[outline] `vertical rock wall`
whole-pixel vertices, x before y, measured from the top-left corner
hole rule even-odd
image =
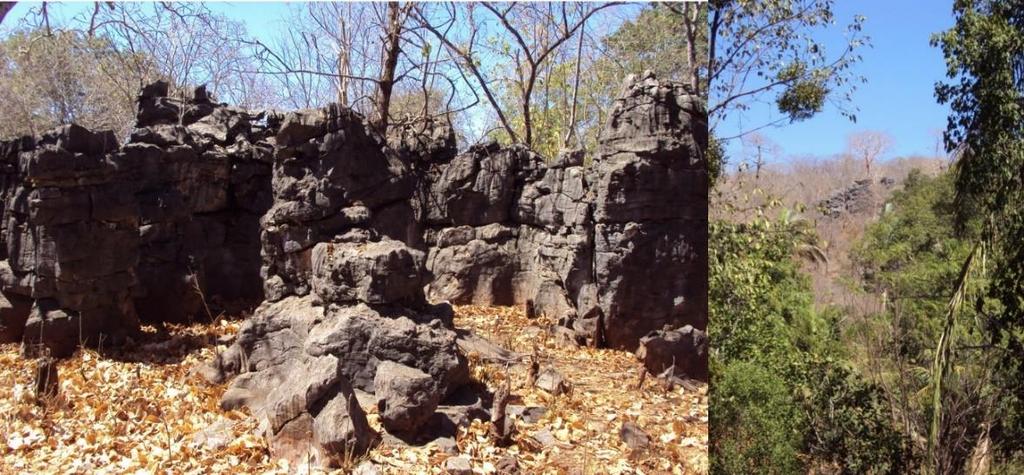
[[[0,281],[6,303],[0,310],[0,325],[7,340],[24,339],[28,352],[37,353],[45,346],[54,356],[68,356],[80,342],[96,345],[102,333],[111,344],[138,328],[138,322],[131,296],[138,256],[138,213],[134,198],[130,164],[112,152],[118,148],[112,133],[94,133],[75,125],[67,125],[35,138],[25,138],[3,144],[3,255],[6,259],[0,263]]]
[[[610,346],[634,348],[641,337],[666,325],[676,327],[689,324],[702,329],[707,326],[708,238],[708,177],[705,153],[707,145],[707,123],[703,105],[680,84],[661,82],[648,74],[643,79],[629,78],[612,109],[609,121],[603,130],[593,172],[594,254],[594,276],[605,340]]]
[[[203,88],[196,89],[192,100],[180,104],[167,97],[167,84],[157,83],[145,88],[139,98],[138,122],[129,142],[118,153],[137,167],[137,197],[140,215],[140,261],[137,269],[140,284],[136,289],[136,305],[144,321],[181,321],[208,318],[206,305],[214,311],[251,307],[263,300],[262,282],[259,277],[260,259],[259,220],[271,205],[270,180],[275,116],[267,113],[254,114],[212,102]]]
[[[112,136],[69,125],[39,137],[2,143],[0,197],[4,199],[0,272],[0,337],[14,341],[56,309],[67,313],[53,322],[81,322],[84,341],[137,328],[136,315],[148,321],[178,321],[206,317],[206,308],[232,310],[296,295],[329,305],[344,295],[358,295],[369,304],[427,305],[404,287],[425,281],[429,301],[525,306],[573,328],[580,339],[630,350],[651,330],[688,325],[707,327],[707,122],[702,103],[682,86],[648,76],[628,78],[612,109],[591,166],[580,152],[566,152],[549,162],[521,145],[479,144],[457,155],[451,126],[433,123],[397,125],[385,139],[353,111],[334,106],[285,114],[251,113],[213,102],[202,87],[188,100],[171,99],[163,82],[145,87],[139,97],[138,123],[128,143],[119,149]],[[367,245],[385,240],[402,243],[412,255],[425,254],[421,267],[388,250],[363,270],[333,260],[335,246],[343,246],[354,260]],[[358,280],[377,267],[412,270],[415,278],[378,279],[374,285],[399,286],[397,293],[375,287],[373,300]],[[332,283],[349,278],[342,291]]]
[[[275,301],[290,295],[302,296],[309,294],[313,247],[318,243],[339,239],[343,241],[360,241],[379,234],[407,242],[418,241],[419,229],[410,201],[414,193],[414,180],[407,163],[384,145],[384,140],[367,126],[362,117],[351,110],[332,106],[326,108],[288,113],[284,118],[276,139],[277,147],[273,170],[273,206],[262,222],[263,276],[267,300]]]
[[[704,151],[707,144],[707,115],[700,101],[680,84],[659,81],[651,75],[628,78],[600,138],[600,147],[590,167],[584,167],[580,152],[565,152],[550,164],[520,145],[502,148],[494,144],[477,146],[460,155],[434,163],[425,203],[425,241],[429,248],[427,267],[435,274],[427,293],[432,299],[459,303],[523,305],[558,319],[575,330],[581,340],[633,350],[642,336],[667,325],[707,328],[707,242],[708,174]]]
[[[139,97],[138,123],[128,143],[120,148],[111,132],[94,133],[76,125],[63,126],[38,137],[25,137],[0,144],[0,195],[3,199],[0,252],[0,337],[5,341],[24,340],[30,349],[41,342],[54,354],[67,355],[80,343],[98,344],[101,337],[109,342],[137,331],[140,319],[157,322],[208,318],[205,312],[253,307],[263,300],[260,266],[259,219],[271,205],[272,116],[245,112],[212,102],[201,87],[189,102],[167,98],[167,84],[157,83],[144,88]]]

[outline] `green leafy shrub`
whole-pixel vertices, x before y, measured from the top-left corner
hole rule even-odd
[[[790,388],[780,376],[757,363],[744,361],[736,361],[725,365],[714,376],[710,406],[711,442],[715,456],[711,461],[711,474],[723,474],[764,473],[769,474],[794,474],[803,472],[803,466],[798,455],[802,440],[800,412],[792,396]]]

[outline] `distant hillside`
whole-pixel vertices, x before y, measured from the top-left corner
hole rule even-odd
[[[838,305],[858,313],[870,310],[878,306],[873,297],[851,292],[849,282],[856,277],[849,259],[850,247],[863,235],[866,225],[876,220],[895,190],[900,189],[911,170],[918,169],[930,176],[938,175],[949,166],[945,158],[916,156],[896,158],[875,164],[869,178],[861,163],[845,154],[827,158],[799,158],[782,163],[766,164],[759,170],[743,166],[722,178],[712,193],[711,219],[748,220],[768,203],[796,212],[798,217],[811,223],[819,238],[818,246],[826,260],[805,263],[805,269],[811,277],[816,306]]]

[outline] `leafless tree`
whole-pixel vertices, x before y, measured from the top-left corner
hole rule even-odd
[[[438,65],[447,61],[438,57],[420,31],[418,23],[410,21],[410,13],[415,6],[411,3],[389,2],[358,4],[310,4],[304,9],[295,12],[281,41],[269,45],[258,39],[246,39],[241,42],[252,48],[258,63],[257,73],[273,76],[289,89],[297,89],[304,106],[326,102],[328,91],[333,91],[339,102],[370,116],[380,130],[385,130],[392,121],[391,106],[396,91],[406,95],[411,88],[402,85],[403,81],[416,84],[423,94],[452,91],[450,75],[438,83]],[[437,102],[426,96],[421,103],[424,107]]]
[[[769,159],[776,159],[780,158],[781,152],[781,147],[777,144],[762,134],[755,132],[743,137],[743,144],[748,156],[749,161],[752,162],[755,169],[755,180],[760,180],[762,170]]]
[[[483,2],[465,5],[447,4],[440,15],[431,17],[418,5],[413,14],[422,27],[431,32],[458,61],[459,66],[469,72],[495,112],[503,128],[512,140],[532,144],[534,136],[531,106],[534,90],[547,62],[566,42],[579,32],[588,19],[603,10],[620,4],[616,2],[593,4],[559,3],[536,4]],[[499,96],[497,86],[503,82],[511,82],[518,97],[518,111],[523,123],[521,132],[516,130]],[[512,78],[496,77],[491,71],[505,61],[512,67]],[[463,26],[456,31],[450,27],[456,24]],[[487,23],[488,17],[498,25]]]
[[[871,177],[871,165],[890,150],[893,144],[892,136],[887,133],[879,131],[863,131],[855,133],[849,135],[847,141],[847,149],[850,154],[863,162],[867,176]]]

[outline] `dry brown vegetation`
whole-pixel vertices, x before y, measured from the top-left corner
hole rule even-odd
[[[239,321],[168,327],[166,333],[147,327],[145,341],[126,351],[83,350],[59,363],[60,393],[56,398],[38,402],[33,393],[34,361],[21,358],[17,344],[0,345],[0,473],[304,473],[308,470],[269,457],[265,441],[256,434],[258,424],[243,411],[222,412],[217,405],[225,386],[211,386],[200,379],[193,370],[213,357],[218,339],[235,334]],[[528,320],[518,308],[459,307],[455,325],[471,329],[519,353],[539,355],[543,365],[552,365],[574,385],[571,394],[555,397],[526,386],[527,366],[521,364],[508,369],[470,357],[474,378],[493,387],[511,377],[512,403],[548,407],[548,412],[535,424],[520,424],[510,447],[497,447],[488,435],[489,422],[478,422],[457,434],[459,452],[470,455],[476,473],[498,473],[502,459],[515,458],[522,473],[704,473],[708,472],[707,387],[666,389],[648,376],[642,389],[637,389],[641,367],[632,354],[613,350],[559,347],[539,326],[551,322]],[[445,454],[434,444],[417,447],[383,444],[367,457],[384,473],[444,473]],[[635,453],[619,440],[618,431],[624,421],[633,421],[651,436],[650,448]],[[540,449],[531,437],[541,430],[549,430],[558,443]],[[371,425],[380,430],[374,408],[369,408]]]

